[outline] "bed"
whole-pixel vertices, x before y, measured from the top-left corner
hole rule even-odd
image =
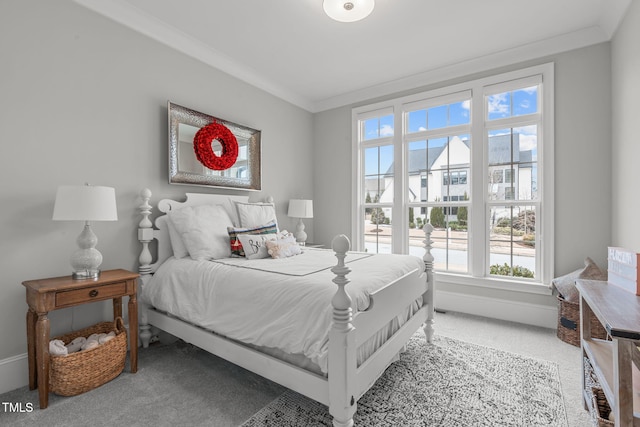
[[[276,213],[272,203],[250,203],[247,196],[187,193],[185,202],[165,199],[158,202],[159,216],[152,222],[151,190],[143,189],[138,238],[142,245],[139,261],[141,276],[139,294],[140,305],[139,334],[142,345],[146,348],[161,330],[328,406],[334,426],[352,426],[358,400],[397,357],[416,330],[422,327],[428,342],[432,342],[434,331],[434,287],[430,236],[433,227],[425,224],[425,253],[422,259],[408,255],[372,254],[350,251],[349,239],[341,234],[332,240],[332,250],[296,247],[296,255],[277,257],[283,230],[264,238],[260,251],[269,248],[271,256],[252,257],[247,249],[246,256],[193,256],[196,252],[191,237],[209,242],[214,240],[208,231],[188,234],[203,224],[192,221],[185,226],[181,219],[197,211],[207,212],[210,221],[212,206],[219,211],[227,211],[236,230],[253,229],[242,222],[259,221],[258,217]],[[189,256],[184,255],[176,234],[187,240]],[[258,236],[251,230],[241,239],[248,248],[247,238]],[[273,228],[270,222],[262,227]]]

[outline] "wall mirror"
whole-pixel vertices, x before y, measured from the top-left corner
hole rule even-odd
[[[261,149],[260,145],[261,135],[260,131],[186,108],[169,101],[168,106],[169,160],[169,183],[219,187],[250,190],[261,190],[261,168],[260,163]],[[194,139],[198,130],[212,123],[219,123],[231,131],[237,142],[237,161],[223,170],[212,170],[197,158],[194,147]],[[211,149],[216,156],[222,156],[223,148],[220,140],[212,138]]]

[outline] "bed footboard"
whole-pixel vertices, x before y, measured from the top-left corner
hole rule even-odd
[[[431,253],[431,234],[433,227],[429,224],[424,225],[425,240],[424,271],[410,273],[385,287],[372,296],[373,315],[382,317],[374,322],[369,322],[361,316],[367,316],[366,312],[358,313],[359,328],[355,327],[351,305],[352,301],[344,288],[349,282],[346,276],[351,271],[344,263],[345,256],[350,247],[349,239],[343,235],[336,236],[331,243],[339,263],[331,270],[336,276],[332,281],[339,287],[332,300],[333,312],[333,321],[329,336],[329,410],[335,427],[353,427],[353,417],[357,408],[356,402],[382,373],[406,344],[416,330],[422,325],[428,342],[432,342],[434,333],[434,306],[433,257]],[[390,339],[358,368],[357,361],[357,348],[385,323],[399,313],[401,309],[409,305],[422,294],[423,305]],[[380,302],[381,309],[376,308],[376,301]]]

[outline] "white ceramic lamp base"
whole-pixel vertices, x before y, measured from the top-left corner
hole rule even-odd
[[[100,273],[99,266],[101,265],[103,258],[101,254],[95,247],[98,241],[97,237],[93,232],[87,221],[83,230],[76,241],[80,249],[79,249],[72,254],[70,262],[73,269],[72,279],[94,279],[99,277]]]
[[[306,232],[304,231],[305,227],[305,226],[301,218],[300,218],[296,226],[296,230],[294,234],[295,237],[297,242],[302,245],[306,242],[307,236]]]

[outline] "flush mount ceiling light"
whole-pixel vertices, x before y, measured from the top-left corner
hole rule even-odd
[[[323,0],[323,8],[326,14],[331,18],[337,21],[344,22],[354,22],[365,18],[374,10],[375,0]]]

